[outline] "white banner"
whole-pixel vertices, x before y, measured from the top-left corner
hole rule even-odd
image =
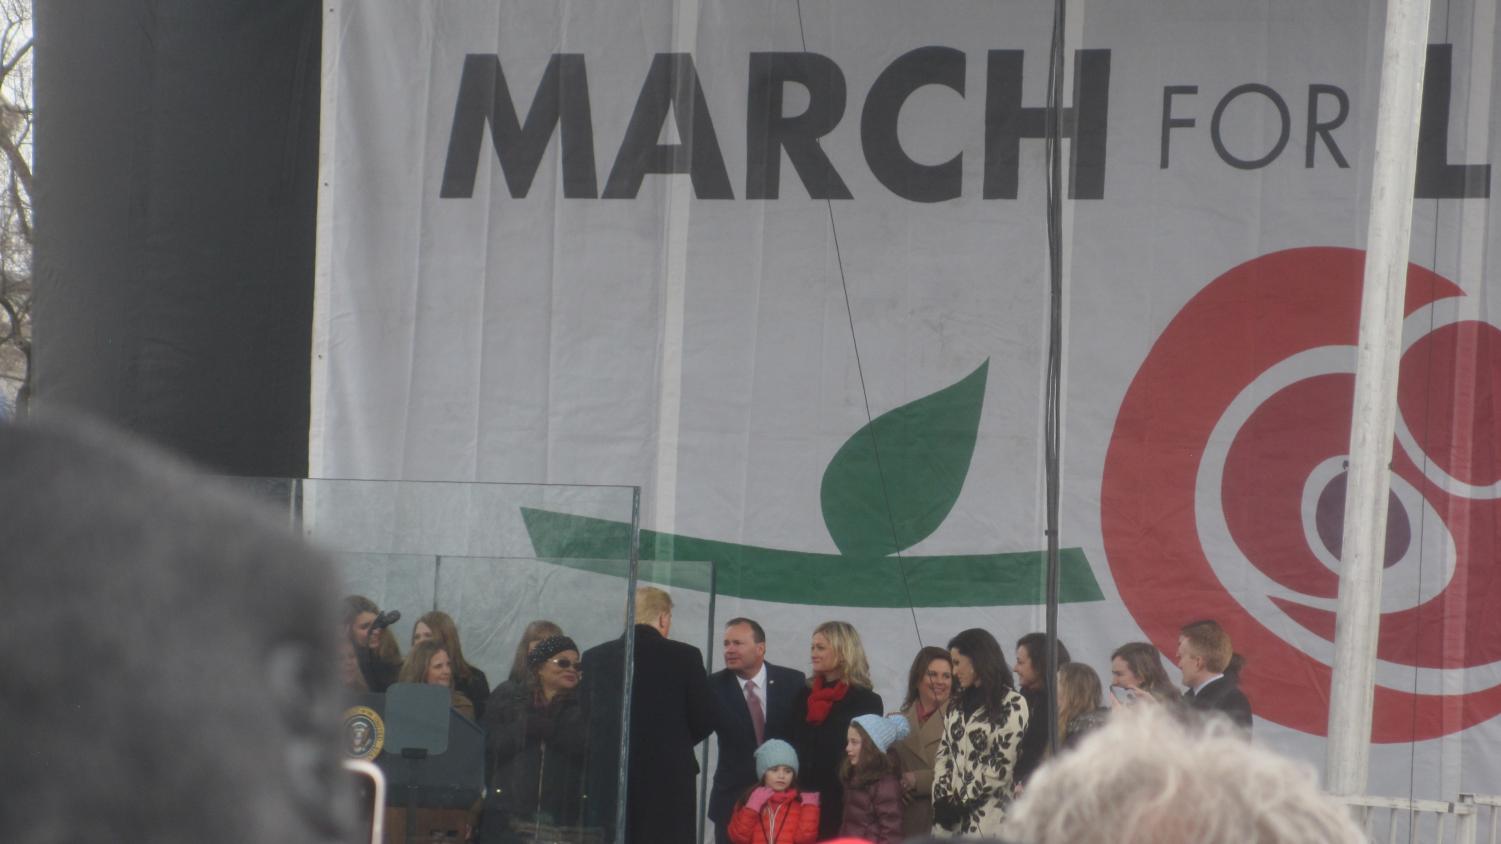
[[[896,707],[914,650],[981,624],[1007,644],[1042,625],[1043,374],[1048,320],[1043,128],[1052,4],[641,0],[602,6],[523,0],[329,3],[311,467],[316,477],[641,485],[644,561],[714,560],[720,616],[753,614],[770,630],[772,660],[805,668],[804,646],[817,621],[845,617],[863,631],[887,706]],[[1262,740],[1322,767],[1343,483],[1383,10],[1358,1],[1160,3],[1071,3],[1066,35],[1064,593],[1059,630],[1072,653],[1107,677],[1113,648],[1147,638],[1171,657],[1182,623],[1213,616],[1232,633]],[[1382,632],[1371,791],[1434,798],[1500,791],[1501,618],[1488,610],[1501,601],[1501,458],[1496,444],[1501,342],[1492,169],[1498,150],[1494,0],[1436,0],[1428,61]],[[562,511],[522,513],[538,557],[562,557],[618,534],[619,524]]]

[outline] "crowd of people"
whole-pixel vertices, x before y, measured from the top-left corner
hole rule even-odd
[[[1182,694],[1151,643],[1126,643],[1111,653],[1109,693],[1086,665],[1056,660],[1061,750],[1021,779],[1025,734],[1038,715],[1026,692],[1048,649],[1023,636],[1011,664],[995,636],[977,628],[915,654],[899,712],[883,716],[857,630],[838,621],[819,625],[810,643],[811,682],[799,671],[767,662],[767,637],[755,620],[734,618],[724,628],[724,670],[706,677],[697,648],[670,641],[672,598],[652,587],[637,595],[633,661],[624,637],[584,651],[555,624],[535,621],[517,644],[513,669],[495,689],[465,660],[452,618],[423,615],[403,659],[387,625],[395,618],[364,599],[347,599],[337,654],[332,647],[334,567],[240,499],[163,456],[85,427],[0,430],[0,456],[13,470],[0,492],[14,518],[0,527],[11,560],[5,585],[18,621],[11,628],[15,687],[35,693],[11,699],[11,729],[0,734],[18,772],[0,802],[17,840],[199,840],[206,830],[231,831],[238,841],[352,841],[354,818],[328,725],[338,708],[338,691],[379,691],[400,678],[447,687],[451,704],[467,702],[485,729],[487,776],[478,840],[591,844],[613,840],[618,814],[629,842],[694,841],[693,747],[713,732],[720,748],[710,809],[719,841],[800,844],[842,834],[884,844],[914,834],[996,833],[1015,844],[1240,844],[1354,844],[1364,839],[1341,806],[1321,794],[1312,770],[1245,740],[1252,707],[1234,680],[1238,660],[1218,624],[1184,625],[1175,650]],[[622,725],[632,741],[625,800],[594,781],[617,782]],[[139,610],[120,628],[77,623],[123,601]],[[200,794],[201,800],[145,799],[120,784],[149,781],[160,795]],[[17,637],[39,633],[48,647],[25,647]],[[1196,710],[1223,712],[1224,718],[1198,719]],[[68,613],[48,604],[65,594]],[[630,715],[620,709],[630,680]],[[223,676],[224,663],[248,667]]]
[[[454,619],[435,610],[417,620],[406,658],[385,626],[394,618],[360,595],[346,598],[340,677],[350,691],[381,691],[396,681],[449,687],[453,709],[485,727],[487,786],[476,837],[482,843],[611,840],[622,822],[629,842],[691,842],[696,836],[696,744],[717,735],[717,762],[707,808],[717,844],[810,844],[843,836],[890,844],[918,836],[993,836],[1001,834],[1012,805],[1053,753],[1047,717],[1049,675],[1055,678],[1058,752],[1071,751],[1126,710],[1153,709],[1182,722],[1216,711],[1243,736],[1251,729],[1251,706],[1237,682],[1240,661],[1225,631],[1214,621],[1193,621],[1180,630],[1176,654],[1183,690],[1170,677],[1155,644],[1127,642],[1110,653],[1109,690],[1093,667],[1073,660],[1065,644],[1032,631],[1016,640],[1011,655],[990,631],[973,627],[954,636],[945,647],[923,646],[911,662],[904,701],[891,713],[874,687],[860,633],[846,621],[827,621],[814,628],[809,643],[808,673],[768,661],[766,630],[752,618],[733,618],[723,626],[723,669],[707,676],[699,649],[670,639],[673,603],[668,592],[644,586],[637,591],[629,716],[625,716],[625,636],[583,651],[557,624],[542,619],[527,625],[506,679],[491,689],[483,672],[466,662]],[[619,801],[621,729],[629,729],[626,798]]]

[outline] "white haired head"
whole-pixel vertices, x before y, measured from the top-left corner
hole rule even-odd
[[[1313,769],[1248,742],[1241,731],[1222,719],[1188,727],[1154,705],[1115,711],[1107,725],[1084,739],[1077,749],[1050,761],[1034,775],[1007,818],[1003,836],[1032,844],[1305,844],[1361,844],[1365,839],[1344,808],[1320,792]]]

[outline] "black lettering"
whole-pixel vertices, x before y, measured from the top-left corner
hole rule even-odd
[[[655,55],[644,83],[604,190],[604,198],[635,198],[646,174],[688,173],[698,199],[733,199],[732,188],[709,113],[705,96],[691,56],[685,53]],[[670,110],[681,144],[657,144]]]
[[[1169,131],[1174,128],[1190,128],[1196,126],[1196,120],[1190,117],[1176,118],[1172,116],[1172,98],[1178,95],[1197,95],[1198,85],[1174,85],[1163,87],[1163,98],[1160,146],[1160,169],[1166,169],[1169,165]]]
[[[1231,89],[1220,101],[1213,112],[1211,124],[1211,141],[1217,153],[1224,162],[1239,169],[1251,170],[1265,167],[1280,155],[1290,139],[1290,112],[1284,100],[1271,87],[1258,83],[1247,83]],[[1266,155],[1257,159],[1240,159],[1229,152],[1223,144],[1220,128],[1223,115],[1229,104],[1239,97],[1251,93],[1260,94],[1272,102],[1278,111],[1281,122],[1278,140]]]
[[[776,199],[779,195],[781,153],[783,149],[812,199],[851,199],[851,194],[817,141],[840,123],[846,106],[846,82],[840,67],[824,55],[809,53],[751,53],[747,117],[747,153],[746,198],[751,199]],[[790,81],[801,85],[809,92],[808,107],[798,116],[783,116],[784,86]]]
[[[1016,199],[1018,191],[1021,138],[1045,138],[1047,111],[1046,107],[1022,107],[1023,52],[1018,50],[996,50],[988,53],[983,198],[988,199]],[[1104,196],[1111,51],[1102,49],[1076,50],[1074,60],[1074,105],[1060,109],[1060,136],[1071,139],[1069,198],[1100,199]]]
[[[1325,84],[1311,84],[1309,88],[1307,115],[1307,132],[1305,154],[1305,169],[1314,167],[1315,151],[1315,138],[1321,138],[1338,166],[1346,169],[1350,166],[1330,133],[1344,123],[1348,115],[1349,101],[1347,93],[1337,86]],[[1332,119],[1325,121],[1318,121],[1318,107],[1319,97],[1324,94],[1332,94],[1336,99],[1339,111]]]
[[[469,54],[463,67],[440,191],[440,198],[472,198],[485,124],[490,125],[492,142],[512,197],[526,197],[554,128],[561,123],[560,137],[564,197],[595,198],[597,189],[590,108],[584,55],[555,53],[550,59],[524,123],[520,123],[497,54]]]
[[[922,47],[904,54],[883,70],[871,87],[862,113],[861,137],[864,154],[873,174],[891,191],[901,197],[918,202],[937,202],[960,197],[962,190],[962,152],[938,165],[925,165],[912,160],[901,146],[897,131],[901,108],[912,93],[926,85],[942,85],[964,95],[966,58],[961,50],[942,47]]]
[[[1427,50],[1418,140],[1415,191],[1415,198],[1484,198],[1489,196],[1490,164],[1451,164],[1447,162],[1452,70],[1452,44],[1432,44]]]

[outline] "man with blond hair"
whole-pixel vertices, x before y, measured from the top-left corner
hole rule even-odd
[[[627,788],[625,799],[625,841],[631,844],[687,844],[696,838],[696,778],[699,771],[693,748],[714,731],[715,713],[700,649],[670,639],[673,603],[667,591],[645,585],[636,591]],[[583,700],[590,709],[590,730],[585,821],[604,828],[607,840],[613,840],[616,822],[617,780],[624,691],[625,636],[594,647],[584,654]]]
[[[1320,792],[1313,769],[1244,740],[1244,734],[1221,719],[1183,723],[1156,705],[1116,709],[1105,726],[1085,737],[1077,748],[1048,762],[1037,771],[1008,815],[1001,834],[1008,840],[1038,844],[1361,844],[1366,840],[1343,806]]]
[[[1234,656],[1230,637],[1216,621],[1206,620],[1191,623],[1181,628],[1177,656],[1183,682],[1187,689],[1183,697],[1189,708],[1203,712],[1221,712],[1246,731],[1252,728],[1252,710],[1249,700],[1239,687],[1236,676],[1227,670]]]

